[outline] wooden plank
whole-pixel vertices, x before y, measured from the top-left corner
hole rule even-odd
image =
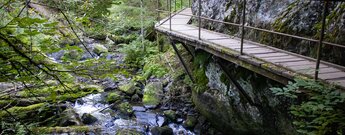
[[[336,73],[331,73],[319,74],[319,78],[326,80],[334,79],[341,78],[345,78],[345,72],[334,72]]]
[[[298,58],[287,58],[285,59],[280,59],[266,60],[269,62],[276,63],[291,62],[303,61],[306,59]]]
[[[287,56],[289,55],[285,53],[275,52],[274,53],[262,54],[254,54],[255,57],[261,58],[274,57],[283,56]]]
[[[289,67],[299,65],[303,65],[301,66],[306,65],[317,65],[315,63],[307,60],[303,60],[305,61],[291,62],[280,63],[278,64],[284,66]]]
[[[244,53],[253,54],[266,54],[276,52],[276,51],[270,49],[260,48],[261,49],[253,48],[247,48],[249,49],[244,49],[243,51]],[[238,50],[239,52],[239,49]]]
[[[271,57],[261,58],[268,61],[269,60],[283,59],[297,58],[300,58],[295,56],[289,55],[285,56],[275,56]]]
[[[297,72],[304,72],[306,70],[315,70],[315,68],[316,66],[312,64],[308,65],[300,65],[288,66],[287,68],[291,69]],[[328,66],[324,65],[320,65],[320,69],[323,68],[330,68]]]
[[[236,44],[240,45],[241,42],[237,40],[233,39],[225,39],[221,40],[214,40],[210,41],[210,42],[221,45]]]

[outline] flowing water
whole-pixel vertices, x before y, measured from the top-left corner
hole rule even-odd
[[[173,129],[174,134],[181,135],[194,135],[195,133],[184,128],[181,124],[173,123],[166,123],[166,118],[162,114],[161,110],[153,110],[147,109],[142,106],[133,106],[134,116],[130,117],[123,116],[113,113],[116,111],[109,108],[110,104],[104,104],[104,97],[100,94],[91,94],[76,101],[73,107],[76,112],[81,116],[85,113],[89,113],[90,114],[98,119],[94,124],[88,125],[101,128],[101,134],[116,134],[117,131],[121,129],[129,129],[136,130],[147,135],[151,135],[150,130],[153,127],[167,125]]]

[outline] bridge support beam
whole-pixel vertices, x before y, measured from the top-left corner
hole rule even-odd
[[[240,94],[241,95],[245,98],[248,103],[253,106],[257,106],[247,93],[245,91],[243,88],[231,74],[226,71],[227,68],[226,67],[223,63],[225,62],[223,61],[222,61],[217,57],[213,55],[212,57],[215,62],[219,65],[221,69],[224,73],[230,82],[230,83],[234,85]]]
[[[188,53],[194,57],[195,57],[195,55],[187,45],[183,43],[181,43],[184,48],[188,51]]]
[[[185,62],[182,57],[182,56],[179,52],[176,46],[176,45],[175,41],[170,38],[170,41],[173,48],[178,57],[184,68],[187,74],[193,83],[195,82],[193,76],[192,77],[191,73],[188,68]]]

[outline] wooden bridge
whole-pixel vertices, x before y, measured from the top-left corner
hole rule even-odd
[[[243,39],[212,31],[188,24],[193,16],[198,19],[198,16],[194,16],[190,8],[187,8],[174,13],[168,12],[171,14],[167,18],[160,20],[155,26],[155,30],[170,37],[172,41],[177,41],[185,45],[189,45],[193,46],[197,49],[202,49],[216,56],[231,62],[272,79],[285,84],[290,80],[298,76],[301,77],[315,78],[325,82],[335,84],[345,89],[345,72],[344,67],[322,61],[318,62],[318,60],[297,54],[289,52],[269,46],[249,41]]]

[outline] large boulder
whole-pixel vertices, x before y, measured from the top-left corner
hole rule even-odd
[[[120,101],[122,98],[122,96],[116,92],[111,92],[107,94],[106,101],[111,104],[112,103],[114,103]]]
[[[151,134],[154,135],[173,135],[173,130],[169,127],[166,126],[162,127],[155,127],[151,129]]]
[[[272,86],[279,86],[279,84],[262,76],[257,75],[250,71],[229,63],[222,63],[225,64],[229,64],[225,70],[228,73],[234,73],[232,75],[240,84],[244,91],[241,94],[236,86],[232,85],[226,77],[224,71],[214,62],[210,61],[207,65],[205,74],[208,81],[207,85],[209,88],[204,91],[193,90],[193,94],[192,98],[195,105],[199,112],[218,130],[223,133],[242,134],[249,134],[258,135],[263,134],[272,135],[279,134],[292,135],[297,134],[291,118],[288,114],[290,101],[283,98],[278,98],[268,89]],[[184,125],[188,127],[189,123],[194,123],[191,118],[188,118]],[[256,104],[249,103],[249,100],[253,101]],[[242,95],[246,93],[246,97]]]
[[[108,49],[104,46],[100,44],[94,44],[94,48],[93,52],[98,55],[102,54],[103,53],[107,53],[108,51]]]
[[[161,82],[151,82],[145,86],[143,98],[143,103],[145,107],[150,108],[155,108],[160,102],[162,97],[161,97],[163,93],[163,86]]]
[[[82,125],[81,119],[80,119],[78,115],[73,108],[68,108],[62,112],[59,119],[59,126],[78,126]]]
[[[92,124],[96,122],[97,120],[98,122],[98,119],[92,115],[88,113],[84,113],[81,118],[83,123],[86,124]]]
[[[129,82],[131,83],[124,84],[120,86],[119,85],[119,90],[125,93],[130,96],[132,96],[138,89],[139,91],[139,87],[137,87],[135,82]]]

